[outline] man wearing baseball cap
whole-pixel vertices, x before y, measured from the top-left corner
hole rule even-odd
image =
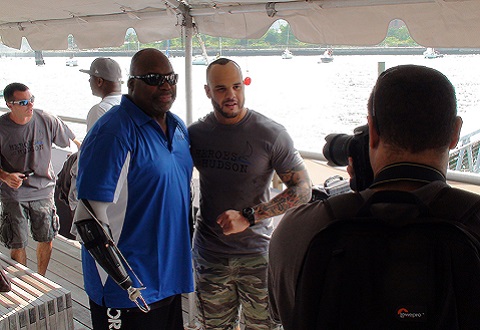
[[[121,94],[122,75],[120,66],[114,59],[99,57],[92,62],[89,70],[82,69],[78,70],[90,75],[89,81],[93,96],[94,95],[102,98],[101,102],[93,106],[88,112],[86,121],[87,125],[87,134],[90,130],[96,121],[112,107],[120,104]],[[58,176],[57,184],[60,192],[63,193],[62,200],[67,203],[72,213],[75,211],[78,201],[77,196],[76,181],[78,169],[77,152],[70,156],[70,161],[66,161],[62,169],[62,174]],[[64,228],[70,227],[65,224],[71,224],[73,217],[65,214],[64,220],[61,219]],[[61,188],[63,187],[69,187],[68,193]]]
[[[91,108],[87,116],[87,133],[96,121],[107,111],[113,106],[119,104],[121,99],[121,92],[122,76],[121,69],[118,63],[112,59],[100,57],[95,59],[92,63],[89,70],[81,69],[79,71],[89,74],[90,78],[89,81],[93,96],[94,95],[102,98],[102,101]]]

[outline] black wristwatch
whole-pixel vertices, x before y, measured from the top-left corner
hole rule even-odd
[[[254,208],[250,207],[246,207],[248,208],[244,208],[241,213],[242,213],[242,217],[243,216],[249,221],[250,225],[251,226],[255,225],[255,212]]]

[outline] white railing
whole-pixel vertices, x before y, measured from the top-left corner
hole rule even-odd
[[[480,173],[480,156],[479,152],[480,140],[480,129],[474,132],[462,137],[459,142],[456,148],[451,152],[450,156],[449,165],[449,169],[457,171],[472,173]]]
[[[456,149],[452,150],[450,157],[449,168],[447,172],[447,179],[449,180],[471,184],[480,185],[480,155],[479,151],[480,143],[480,130],[461,137],[461,138]],[[299,150],[299,151],[303,158],[316,161],[327,162],[327,160],[322,153],[307,151],[303,151]],[[77,118],[58,115],[59,118],[68,123],[86,124],[86,120]],[[7,108],[0,107],[0,112],[10,111]]]

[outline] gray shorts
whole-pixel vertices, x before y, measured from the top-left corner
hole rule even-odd
[[[6,202],[2,202],[2,209],[0,227],[0,238],[7,248],[12,249],[17,249],[26,247],[28,242],[28,230],[29,224],[33,240],[40,242],[49,242],[53,240],[57,233],[59,228],[59,222],[53,198],[35,201],[21,202],[10,201]]]

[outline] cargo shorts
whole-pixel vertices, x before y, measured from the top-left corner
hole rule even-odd
[[[0,238],[7,248],[12,249],[16,249],[25,248],[28,243],[28,231],[29,227],[33,239],[38,242],[48,242],[52,241],[58,232],[59,226],[59,220],[53,198],[34,201],[19,202],[13,201],[2,202],[2,207],[0,227]]]
[[[254,330],[263,330],[280,329],[279,325],[274,324],[270,316],[268,306],[267,273],[268,255],[245,257],[220,258],[194,250],[194,258],[197,305],[200,321],[205,329],[236,329],[239,324],[239,317],[240,309],[247,329]]]

